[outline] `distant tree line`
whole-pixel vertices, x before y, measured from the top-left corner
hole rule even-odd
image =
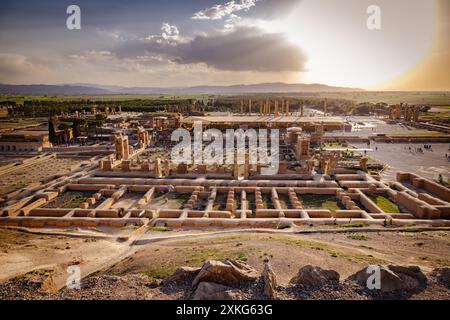
[[[85,111],[90,111],[93,106],[97,106],[99,109],[103,109],[107,107],[114,108],[121,106],[122,111],[139,112],[155,112],[164,110],[168,105],[185,107],[192,106],[193,100],[189,99],[179,100],[137,99],[135,100],[106,101],[90,100],[58,101],[26,100],[22,105],[10,102],[6,104],[9,116],[16,117],[36,117],[40,116],[45,117],[57,115],[64,113],[72,113],[76,111],[82,112]]]
[[[243,99],[245,110],[248,110],[248,100],[252,98],[252,108],[253,112],[259,112],[259,106],[261,102],[265,102],[268,97],[271,101],[272,111],[274,107],[274,100],[281,101],[280,95],[270,95],[256,94],[252,96],[241,96],[235,95],[231,96],[219,96],[205,100],[185,99],[149,99],[111,100],[98,100],[82,99],[70,101],[64,100],[41,100],[37,99],[24,101],[23,105],[12,101],[0,101],[0,106],[7,107],[9,117],[48,117],[77,111],[81,112],[85,111],[89,112],[94,105],[103,110],[105,107],[114,108],[121,106],[122,111],[139,112],[154,112],[166,110],[169,105],[172,111],[180,111],[187,113],[195,103],[197,107],[196,110],[223,112],[240,112],[240,101]],[[389,111],[389,105],[383,102],[377,103],[364,102],[356,104],[350,100],[339,98],[309,97],[290,97],[290,112],[298,112],[303,105],[323,112],[325,103],[327,106],[327,113],[335,115],[368,115],[372,114],[387,115]],[[421,112],[427,112],[430,107],[422,107]]]

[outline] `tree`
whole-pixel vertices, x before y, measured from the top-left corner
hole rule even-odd
[[[72,128],[72,124],[66,123],[61,123],[58,127],[58,129],[64,131],[64,139],[66,143],[69,143],[72,137],[71,132]]]
[[[56,145],[58,142],[58,138],[56,132],[57,126],[59,122],[58,118],[54,117],[50,117],[49,120],[48,126],[49,134],[49,140],[52,144]]]
[[[74,118],[72,124],[73,134],[76,139],[80,134],[80,128],[86,126],[87,121],[83,118]]]

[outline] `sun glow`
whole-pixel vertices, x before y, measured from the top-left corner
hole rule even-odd
[[[308,57],[305,72],[299,73],[299,81],[312,83],[317,82],[341,86],[349,86],[373,89],[409,72],[425,57],[433,45],[437,15],[437,6],[435,1],[423,0],[414,1],[402,0],[395,1],[381,0],[377,2],[381,9],[381,16],[382,26],[381,30],[369,30],[366,26],[367,8],[372,2],[364,0],[348,0],[338,1],[316,0],[303,0],[288,17],[264,26],[268,30],[284,32],[292,42],[296,43],[305,50]]]

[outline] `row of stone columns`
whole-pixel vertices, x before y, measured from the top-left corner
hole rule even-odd
[[[290,114],[290,101],[282,96],[281,103],[281,109],[280,104],[278,100],[275,100],[274,105],[274,110],[273,114],[270,100],[267,98],[265,102],[260,102],[259,115],[273,115],[277,117],[282,115],[289,116]],[[251,114],[253,110],[252,109],[252,99],[248,99],[248,113]],[[245,108],[243,99],[240,102],[240,108],[241,114],[245,113]],[[303,117],[303,105],[300,110]]]
[[[403,117],[403,120],[410,122],[419,122],[420,106],[410,106],[406,104],[401,103],[393,106],[390,106],[389,111],[389,118],[392,120],[401,120]]]

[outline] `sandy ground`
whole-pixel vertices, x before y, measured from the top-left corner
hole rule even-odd
[[[87,236],[78,238],[59,235],[42,235],[5,229],[0,229],[0,282],[13,278],[34,270],[43,269],[48,269],[53,270],[55,286],[59,288],[66,284],[67,275],[66,270],[68,266],[77,265],[81,268],[84,274],[88,274],[99,269],[106,265],[111,261],[114,261],[130,249],[127,245],[118,242],[114,239],[98,239]]]
[[[32,234],[14,230],[0,229],[0,299],[111,299],[175,299],[186,298],[188,294],[183,289],[160,287],[159,282],[181,266],[200,267],[205,260],[240,259],[262,272],[264,258],[269,259],[281,286],[280,297],[288,299],[294,298],[289,291],[289,281],[303,265],[311,264],[338,271],[342,280],[370,264],[385,264],[418,265],[427,276],[436,268],[450,265],[450,231],[404,232],[367,232],[361,231],[351,232],[333,231],[295,234],[290,230],[257,231],[217,230],[210,232],[202,230],[182,230],[163,232],[129,228],[118,230],[68,230],[73,234],[84,235],[78,238],[59,235]],[[66,268],[71,265],[79,266],[83,277],[81,290],[63,289],[67,276]],[[450,299],[450,291],[430,281],[430,288],[412,297],[416,299]],[[346,292],[340,289],[339,298],[354,299],[367,298],[352,291]],[[317,298],[326,298],[328,293],[319,291]],[[129,241],[118,241],[119,236],[131,237]],[[59,230],[44,230],[49,233]],[[102,236],[106,238],[91,238]]]

